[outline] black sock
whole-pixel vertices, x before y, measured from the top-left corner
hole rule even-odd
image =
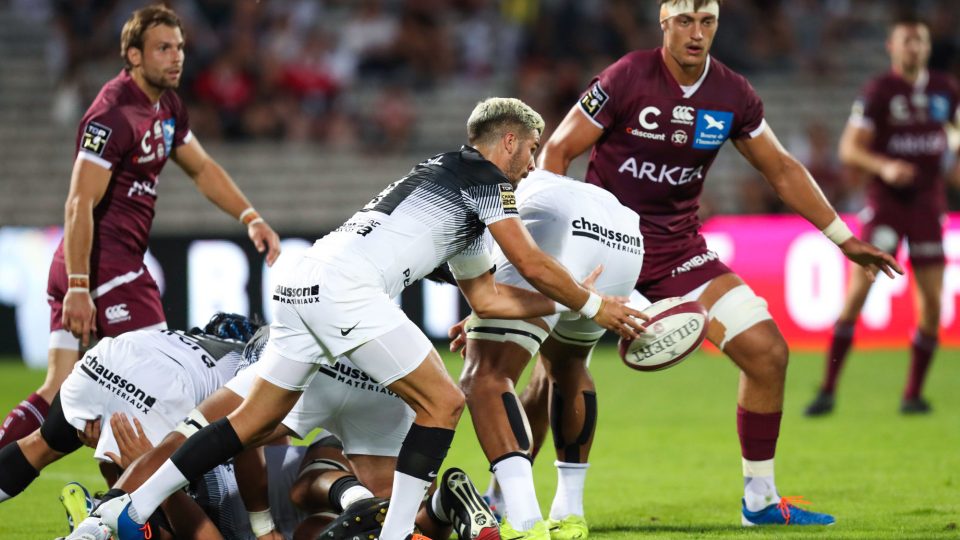
[[[26,459],[18,443],[14,442],[0,450],[0,489],[7,497],[0,496],[0,500],[7,498],[12,498],[21,493],[40,473]]]
[[[414,423],[410,428],[401,447],[397,460],[396,470],[413,477],[429,482],[433,481],[437,476],[440,468],[454,437],[454,430],[442,428],[424,427]]]
[[[243,445],[227,418],[223,418],[210,424],[192,436],[171,456],[170,460],[187,480],[192,481],[198,478],[215,467],[227,461],[242,451]]]

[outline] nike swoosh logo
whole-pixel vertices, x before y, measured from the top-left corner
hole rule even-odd
[[[357,323],[348,329],[340,329],[341,334],[344,338],[345,337],[354,329],[359,325],[359,320],[358,323]]]
[[[438,474],[437,473],[432,471],[428,473],[428,477],[431,478],[437,478]]]

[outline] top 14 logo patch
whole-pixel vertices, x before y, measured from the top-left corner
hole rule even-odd
[[[708,110],[698,110],[697,113],[694,135],[693,148],[710,150],[719,148],[727,139],[731,130],[734,117],[733,112]]]
[[[82,149],[86,150],[100,156],[102,156],[107,145],[107,143],[112,132],[110,128],[96,122],[91,121],[86,125],[80,145]]]

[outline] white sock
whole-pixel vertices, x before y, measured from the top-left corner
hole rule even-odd
[[[527,531],[543,519],[537,499],[534,485],[531,462],[523,456],[512,456],[496,463],[492,469],[499,484],[504,503],[501,513],[517,531]]]
[[[395,470],[394,475],[391,500],[379,540],[404,540],[414,531],[414,521],[420,505],[431,483]]]
[[[585,479],[589,463],[570,463],[554,461],[558,472],[558,482],[555,495],[550,512],[551,519],[560,520],[570,515],[584,516],[583,505],[583,495]]]
[[[483,495],[489,500],[490,507],[501,507],[503,504],[503,499],[501,491],[495,475],[491,475],[490,481],[487,489]],[[496,510],[498,509],[494,508],[492,509]]]
[[[130,517],[138,523],[143,524],[147,520],[166,498],[176,491],[186,486],[190,483],[171,460],[167,459],[155,473],[139,488],[130,494],[131,500],[131,508]]]
[[[742,458],[744,482],[744,500],[747,510],[756,512],[768,506],[779,502],[780,497],[777,492],[774,480],[774,460],[753,461]]]
[[[438,489],[432,494],[430,502],[431,508],[433,510],[433,514],[445,524],[449,524],[450,522],[448,516],[444,512],[443,508],[440,502],[440,490]]]
[[[11,498],[10,496],[1,489],[0,490],[0,502],[5,501]]]
[[[375,496],[367,488],[361,485],[357,485],[349,488],[341,494],[340,501],[341,507],[345,509],[351,504],[359,500],[372,498]]]

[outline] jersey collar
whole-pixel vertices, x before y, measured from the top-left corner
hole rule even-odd
[[[712,62],[712,56],[707,54],[704,71],[694,84],[685,87],[680,85],[673,76],[665,64],[661,47],[657,51],[657,56],[665,76],[668,80],[672,82],[675,88],[677,88],[684,98],[690,98],[698,91],[709,74]]]

